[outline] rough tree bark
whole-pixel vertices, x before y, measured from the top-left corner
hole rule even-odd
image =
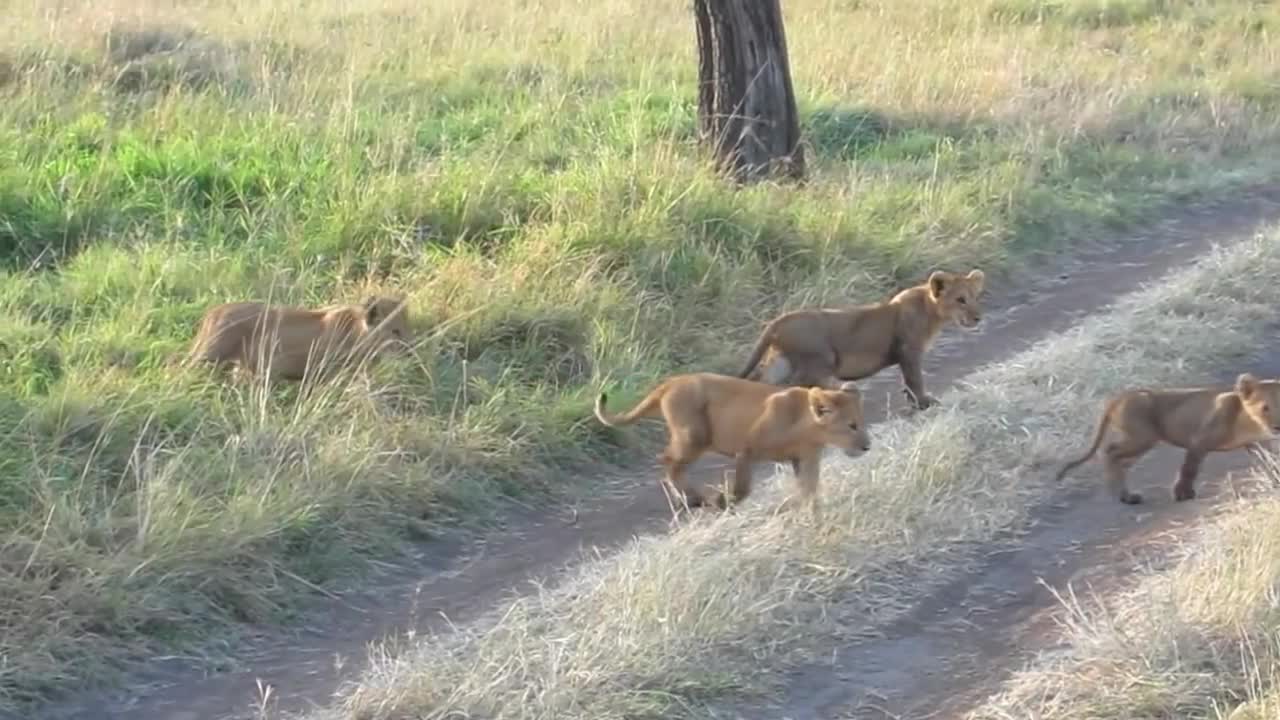
[[[718,165],[744,182],[780,175],[802,179],[805,169],[803,150],[799,143],[799,126],[779,0],[694,0],[699,62],[698,128],[701,140],[711,146]]]

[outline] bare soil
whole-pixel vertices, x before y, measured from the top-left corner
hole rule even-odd
[[[1063,609],[1059,596],[1100,597],[1131,584],[1140,568],[1165,561],[1170,543],[1226,502],[1257,489],[1240,477],[1251,461],[1244,451],[1214,454],[1207,458],[1197,485],[1198,498],[1191,502],[1174,503],[1170,489],[1183,455],[1180,450],[1162,445],[1145,457],[1130,473],[1130,485],[1146,497],[1143,506],[1123,506],[1101,491],[1101,484],[1086,483],[1064,490],[1036,510],[1032,524],[1020,538],[984,547],[977,568],[941,586],[905,616],[878,630],[878,638],[825,649],[830,662],[796,669],[787,679],[785,696],[767,705],[733,707],[716,715],[741,719],[798,720],[808,718],[851,720],[958,720],[1001,687],[1002,683],[1042,652],[1053,650],[1061,638],[1057,622]],[[1259,360],[1250,367],[1275,377],[1280,371],[1275,348],[1268,348],[1269,362]],[[1237,373],[1224,371],[1216,380],[1229,384]]]
[[[465,622],[535,582],[549,583],[584,552],[608,552],[639,534],[666,532],[670,515],[653,466],[585,472],[578,482],[599,487],[599,495],[573,515],[563,508],[553,511],[522,510],[511,512],[508,529],[479,540],[458,536],[421,545],[412,563],[384,567],[374,578],[318,601],[298,627],[261,629],[236,645],[237,662],[232,670],[210,675],[183,658],[154,659],[132,674],[126,691],[86,693],[40,710],[38,716],[52,720],[220,720],[275,717],[329,703],[340,681],[356,678],[366,663],[368,647],[383,640]],[[1175,505],[1149,491],[1149,505],[1135,511],[1080,492],[1059,497],[1060,507],[1045,507],[1041,524],[1014,547],[998,546],[986,566],[948,586],[875,641],[837,650],[835,663],[796,674],[789,699],[762,717],[956,717],[969,693],[977,693],[1017,666],[1031,640],[1044,637],[1049,626],[1042,616],[1055,602],[1036,578],[1057,585],[1092,567],[1125,568],[1117,548],[1212,506],[1216,459],[1206,462],[1201,501]],[[1063,330],[1141,284],[1185,265],[1216,242],[1227,242],[1280,218],[1280,186],[1245,191],[1227,201],[1181,209],[1137,232],[1102,239],[1094,249],[1040,263],[1035,282],[1006,288],[989,278],[987,312],[978,332],[947,331],[925,362],[926,387],[935,394],[977,368],[1017,352],[1050,332]],[[864,383],[871,420],[905,411],[898,371],[890,369]],[[1170,455],[1156,451],[1134,471],[1135,486],[1170,477]],[[696,482],[717,478],[725,462],[708,458],[690,473]]]

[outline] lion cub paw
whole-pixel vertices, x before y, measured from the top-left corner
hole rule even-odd
[[[903,388],[902,392],[912,406],[918,411],[923,411],[941,404],[937,399],[930,395],[926,394],[917,397],[909,388]]]
[[[702,490],[699,504],[704,507],[714,508],[722,511],[727,509],[730,506],[729,495],[725,490],[715,487],[707,487]]]

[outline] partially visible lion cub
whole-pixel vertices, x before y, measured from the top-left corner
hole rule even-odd
[[[842,309],[803,309],[785,313],[768,322],[739,376],[776,385],[833,386],[838,382],[864,379],[891,365],[898,365],[903,377],[907,397],[921,411],[937,403],[925,393],[922,370],[923,356],[944,326],[953,322],[967,329],[975,328],[981,320],[980,298],[985,284],[984,272],[976,268],[967,274],[934,271],[923,284],[900,291],[888,301]],[[770,358],[762,363],[767,351],[772,351]]]
[[[844,383],[839,389],[813,388],[786,388],[710,373],[674,375],[660,384],[631,410],[620,414],[606,413],[607,395],[601,392],[595,403],[595,415],[604,425],[615,427],[660,414],[665,421],[669,437],[667,448],[658,456],[667,473],[661,481],[674,516],[677,512],[670,490],[689,507],[705,504],[704,498],[690,492],[685,484],[685,469],[707,451],[735,458],[738,464],[731,496],[715,495],[713,501],[722,507],[748,497],[751,482],[750,463],[763,460],[789,461],[796,472],[801,492],[817,514],[817,493],[822,449],[827,445],[841,448],[849,457],[857,457],[870,449],[870,439],[864,420],[861,394],[853,383]]]
[[[1141,495],[1127,490],[1126,479],[1127,471],[1138,459],[1161,441],[1187,450],[1172,492],[1177,502],[1196,498],[1194,483],[1204,458],[1209,452],[1228,451],[1244,447],[1255,453],[1259,443],[1272,439],[1280,428],[1276,411],[1280,398],[1280,380],[1261,381],[1247,372],[1238,377],[1234,386],[1160,390],[1134,389],[1120,393],[1107,402],[1091,446],[1083,456],[1065,465],[1055,479],[1060,481],[1073,469],[1093,457],[1110,431],[1110,438],[1103,449],[1108,488],[1117,499],[1126,504],[1142,503]]]
[[[190,350],[189,362],[204,362],[253,374],[267,373],[272,379],[301,380],[306,376],[327,377],[340,366],[374,359],[388,348],[402,347],[410,341],[408,311],[403,299],[373,295],[359,305],[342,305],[316,309],[271,305],[261,302],[233,302],[212,307],[204,314]]]

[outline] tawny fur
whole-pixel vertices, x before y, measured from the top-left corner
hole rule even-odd
[[[907,396],[917,408],[924,409],[937,403],[925,392],[922,370],[923,357],[940,332],[951,322],[972,330],[981,320],[981,297],[985,281],[984,273],[976,268],[967,274],[934,271],[924,284],[903,290],[887,301],[842,309],[803,309],[785,313],[767,323],[739,377],[780,385],[833,387],[837,382],[860,380],[896,364],[902,373]]]
[[[341,366],[373,360],[387,350],[405,346],[410,340],[408,311],[402,299],[375,295],[359,305],[344,305],[315,309],[270,305],[260,302],[233,302],[219,305],[206,310],[192,344],[188,361],[210,363],[220,368],[255,374],[268,373],[272,379],[301,380],[306,376],[328,377]]]
[[[675,375],[661,383],[630,411],[613,415],[606,411],[607,395],[602,392],[597,399],[594,412],[601,423],[613,427],[629,424],[641,418],[661,416],[668,428],[668,445],[658,460],[665,466],[664,491],[670,488],[690,507],[712,502],[723,507],[748,497],[751,489],[750,463],[767,460],[790,462],[797,473],[801,494],[817,512],[816,498],[822,449],[827,446],[837,447],[853,458],[869,450],[870,440],[864,420],[861,394],[853,383],[845,383],[838,389],[814,388],[787,388],[711,373]],[[729,494],[715,493],[703,497],[689,491],[685,483],[685,469],[708,451],[735,458],[736,468],[733,486]]]
[[[1116,395],[1107,402],[1090,447],[1084,455],[1066,464],[1056,476],[1058,482],[1069,472],[1094,456],[1102,446],[1108,487],[1111,494],[1123,504],[1142,503],[1142,496],[1127,489],[1126,476],[1133,464],[1161,441],[1187,450],[1172,491],[1176,502],[1196,498],[1194,484],[1204,458],[1208,453],[1246,448],[1256,454],[1259,444],[1272,439],[1278,429],[1275,410],[1280,400],[1280,380],[1260,381],[1250,373],[1239,375],[1234,386],[1179,389],[1132,389]]]

